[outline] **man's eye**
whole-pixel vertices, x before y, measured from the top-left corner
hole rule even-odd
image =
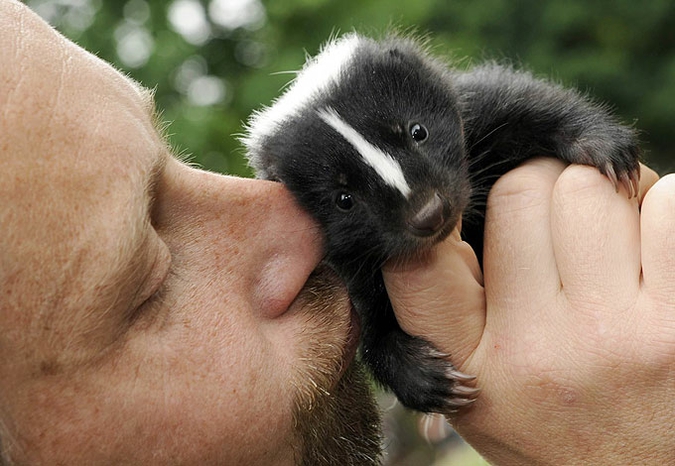
[[[166,244],[154,233],[149,243],[147,273],[144,277],[139,277],[141,283],[141,292],[139,297],[140,303],[135,307],[134,314],[140,314],[163,302],[167,289],[166,283],[171,270],[172,261],[171,254]]]
[[[164,281],[157,290],[153,293],[137,308],[136,313],[139,314],[145,313],[150,310],[162,304],[164,301],[167,289],[166,285]]]

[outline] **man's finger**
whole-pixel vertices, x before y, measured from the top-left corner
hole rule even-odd
[[[671,174],[664,177],[657,181],[646,194],[642,203],[641,220],[642,273],[644,286],[650,288],[652,292],[666,299],[671,303],[675,303],[675,271],[672,265],[675,254],[675,175]]]
[[[640,265],[640,239],[638,200],[630,198],[625,190],[616,191],[615,186],[595,168],[573,164],[561,174],[554,191],[551,227],[562,286],[567,298],[572,300],[575,295],[583,296],[586,302],[596,302],[599,309],[611,298],[613,303],[621,302],[629,305],[634,302],[639,289]],[[588,296],[591,291],[594,296]]]
[[[422,337],[432,342],[439,350],[449,353],[454,364],[461,368],[462,364],[478,344],[483,331],[485,314],[485,303],[480,270],[477,259],[470,246],[458,238],[458,234],[454,234],[423,257],[419,257],[403,262],[391,261],[383,270],[385,283],[397,318],[403,330],[409,334]]]
[[[638,197],[639,204],[641,205],[645,195],[649,190],[659,179],[659,175],[653,170],[645,165],[640,164],[640,179]]]
[[[551,295],[559,292],[559,279],[551,240],[550,221],[550,210],[553,187],[565,166],[562,162],[551,158],[543,158],[530,161],[506,174],[494,186],[489,197],[486,217],[484,267],[487,298],[497,312],[502,308],[505,301],[510,304],[509,309],[530,309],[539,307],[533,298],[547,303]],[[494,314],[488,318],[499,317]],[[529,314],[526,319],[533,318]]]

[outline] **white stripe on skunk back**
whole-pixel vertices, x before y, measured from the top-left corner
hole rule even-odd
[[[353,33],[326,44],[318,55],[308,60],[298,75],[285,92],[268,107],[254,113],[249,120],[247,134],[241,139],[250,151],[255,151],[260,148],[261,143],[265,138],[274,133],[283,122],[299,114],[305,105],[311,102],[328,89],[330,85],[337,82],[343,69],[347,66],[352,58],[357,47],[368,39]]]
[[[381,150],[370,143],[357,131],[342,119],[334,109],[331,107],[317,111],[320,118],[345,138],[356,150],[361,156],[366,164],[372,167],[386,184],[400,191],[406,199],[410,195],[411,191],[400,165],[391,155]]]

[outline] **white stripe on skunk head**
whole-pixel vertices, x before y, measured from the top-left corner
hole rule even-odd
[[[400,191],[404,197],[409,198],[411,191],[400,165],[391,155],[381,150],[370,143],[357,131],[342,119],[338,113],[332,108],[328,107],[317,111],[320,118],[345,138],[355,149],[361,156],[366,164],[373,168],[386,184]]]
[[[264,139],[277,131],[281,124],[299,114],[305,106],[313,101],[322,94],[332,85],[337,83],[343,70],[348,66],[354,55],[355,50],[367,39],[352,32],[324,45],[319,54],[307,61],[303,68],[285,92],[268,107],[254,113],[249,120],[247,126],[247,134],[240,139],[251,153],[255,153]]]

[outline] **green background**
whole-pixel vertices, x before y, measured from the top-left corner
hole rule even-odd
[[[172,2],[153,0],[110,1],[94,0],[35,0],[27,2],[70,38],[125,71],[148,87],[156,88],[158,105],[168,122],[172,145],[206,168],[232,174],[249,175],[239,143],[234,136],[242,131],[242,124],[253,109],[269,103],[287,83],[304,62],[306,54],[315,54],[331,34],[356,30],[377,35],[391,27],[428,34],[436,52],[466,67],[468,56],[472,62],[488,58],[505,59],[583,91],[615,108],[625,122],[639,127],[647,160],[661,172],[675,168],[669,153],[675,107],[675,2],[664,0],[635,1],[539,0],[502,1],[436,0],[334,0],[219,0],[253,19],[239,27],[220,24],[209,15],[211,1],[179,0]],[[210,33],[188,43],[166,15],[174,7],[187,4],[202,9],[203,20]],[[195,99],[187,88],[205,76],[220,83],[222,99],[211,104]],[[149,49],[145,60],[124,60],[123,47],[133,48],[134,40]]]

